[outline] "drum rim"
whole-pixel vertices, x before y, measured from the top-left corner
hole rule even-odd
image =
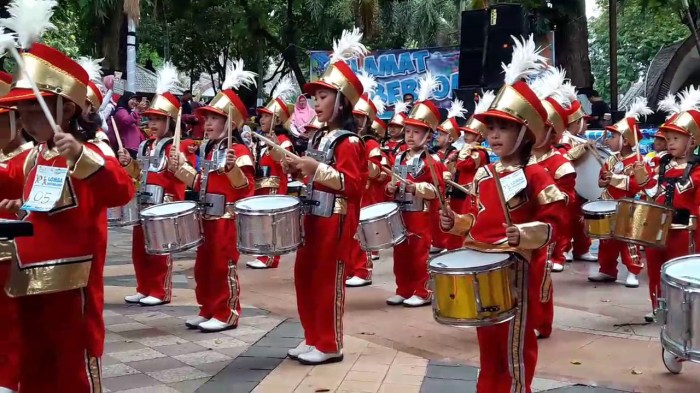
[[[282,194],[275,194],[271,195],[258,195],[244,198],[234,203],[233,209],[237,214],[242,213],[245,215],[265,215],[269,213],[279,213],[290,212],[299,209],[301,203],[300,202],[299,198],[293,196]],[[270,197],[285,198],[293,199],[295,202],[292,206],[276,208],[272,209],[260,210],[254,210],[241,207],[240,206],[241,203],[255,199],[268,198]]]
[[[506,322],[514,318],[517,309],[517,305],[512,308],[512,309],[505,311],[494,318],[482,319],[459,319],[447,317],[444,317],[437,315],[438,310],[435,304],[437,299],[433,299],[433,316],[436,321],[441,324],[456,327],[481,327],[490,326]],[[458,323],[448,323],[450,322],[460,322]]]
[[[176,251],[168,251],[156,250],[150,249],[153,252],[147,252],[150,250],[147,244],[146,249],[147,254],[152,255],[169,255],[179,253],[190,250],[192,248],[198,246],[202,244],[204,240],[203,236],[200,232],[200,238],[193,242],[188,243],[184,245]]]
[[[686,287],[691,287],[695,289],[700,289],[700,284],[686,281],[680,278],[677,278],[668,274],[667,270],[673,265],[689,260],[693,259],[698,258],[698,254],[693,254],[674,258],[664,263],[662,267],[661,274],[662,283],[665,281],[677,285],[680,289],[684,289]]]
[[[667,325],[665,324],[662,328],[660,334],[660,340],[663,348],[667,351],[678,357],[686,360],[690,360],[696,362],[700,361],[700,351],[686,351],[678,345],[665,334]]]
[[[445,275],[460,275],[464,273],[482,273],[500,269],[516,262],[513,258],[514,253],[508,252],[497,252],[489,253],[469,248],[462,248],[441,253],[438,255],[431,257],[428,261],[428,269],[429,273],[433,273]],[[468,271],[466,268],[455,269],[443,267],[435,267],[431,265],[431,262],[436,259],[447,255],[460,252],[466,250],[467,250],[485,254],[501,254],[509,256],[505,260],[488,265],[484,265],[479,268],[475,269],[470,268]]]
[[[654,207],[661,208],[668,211],[673,211],[673,208],[653,202],[644,200],[638,200],[630,198],[623,198],[618,200],[618,209],[622,202],[633,204],[639,204]]]
[[[165,202],[160,204],[152,205],[143,209],[139,210],[139,219],[148,219],[148,221],[154,221],[159,219],[163,219],[183,216],[197,211],[197,203],[193,201],[174,201],[170,202]],[[174,213],[169,213],[162,215],[157,216],[153,215],[144,215],[146,211],[162,206],[167,205],[171,205],[173,204],[184,204],[191,205],[191,207],[187,209],[180,212]]]
[[[394,209],[388,212],[381,215],[370,218],[364,219],[360,219],[359,223],[366,223],[364,224],[375,222],[385,218],[387,218],[393,215],[400,213],[399,205],[394,202],[381,202],[364,207],[360,209],[360,217],[362,213],[362,210],[378,205],[393,205]]]
[[[303,237],[297,244],[285,247],[281,247],[273,251],[266,251],[263,255],[259,249],[255,249],[238,244],[239,251],[241,254],[255,256],[279,256],[287,254],[293,252],[299,248],[303,242]],[[247,252],[252,251],[254,252]]]
[[[602,213],[609,214],[615,214],[618,205],[617,200],[602,200],[598,200],[588,201],[581,205],[581,209],[584,214],[604,214]],[[587,210],[585,207],[586,205],[596,203],[601,203],[599,202],[614,204],[614,208],[613,210],[603,211],[595,211]]]
[[[399,238],[392,242],[388,243],[384,243],[380,245],[368,247],[365,248],[361,241],[360,243],[360,248],[364,251],[380,251],[388,249],[393,247],[403,242],[408,238],[407,234],[405,229]]]

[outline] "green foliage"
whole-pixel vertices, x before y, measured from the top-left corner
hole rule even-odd
[[[626,92],[632,84],[645,74],[653,58],[662,47],[686,38],[690,32],[680,21],[677,15],[667,9],[645,8],[641,4],[628,0],[618,15],[618,86],[621,93]],[[602,94],[605,99],[609,101],[609,74],[610,70],[609,51],[609,36],[607,0],[598,2],[602,11],[599,17],[589,21],[589,34],[590,54],[596,89]]]
[[[47,44],[60,50],[73,58],[79,57],[83,53],[80,43],[84,31],[80,29],[79,20],[76,10],[71,7],[57,8],[52,21],[57,28],[48,32],[43,36],[42,41]]]

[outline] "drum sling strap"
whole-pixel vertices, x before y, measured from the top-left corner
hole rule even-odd
[[[661,158],[659,172],[659,185],[666,185],[664,191],[665,201],[665,205],[669,207],[673,207],[673,203],[675,191],[677,185],[686,183],[689,179],[690,174],[695,167],[700,163],[700,158],[694,155],[689,158],[687,165],[683,174],[681,177],[672,177],[670,178],[665,176],[667,167],[670,163],[673,157],[669,154]],[[681,225],[689,225],[690,213],[688,209],[674,209],[673,223]]]

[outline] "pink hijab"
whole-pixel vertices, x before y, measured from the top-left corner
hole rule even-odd
[[[309,104],[308,98],[305,108],[301,109],[299,102],[302,97],[307,98],[303,95],[300,95],[297,99],[295,105],[295,109],[293,114],[291,120],[294,125],[300,132],[304,132],[304,128],[316,115],[315,111]]]

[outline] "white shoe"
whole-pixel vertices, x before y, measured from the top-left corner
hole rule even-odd
[[[571,251],[565,253],[565,260],[570,262],[574,260],[574,259],[573,255]]]
[[[655,322],[655,313],[652,311],[644,316],[645,321],[651,323]]]
[[[564,270],[564,265],[557,263],[552,263],[551,271],[554,272],[563,272]]]
[[[196,329],[200,326],[199,325],[209,320],[210,319],[200,316],[196,316],[196,317],[186,320],[185,324],[187,328],[192,329]]]
[[[411,297],[403,301],[403,305],[409,307],[418,307],[427,305],[431,304],[431,300],[429,296],[427,299],[417,296],[418,295],[414,295]]]
[[[374,261],[379,260],[380,258],[379,253],[374,254],[373,252],[371,255],[371,260]]]
[[[200,323],[198,326],[199,329],[204,332],[217,332],[236,328],[236,325],[223,322],[215,318],[212,318],[207,321]]]
[[[288,357],[295,360],[302,354],[315,350],[315,346],[306,345],[306,342],[302,342],[300,345],[293,349],[290,349],[287,353]]]
[[[143,298],[139,300],[139,303],[143,306],[155,306],[165,304],[170,302],[166,302],[163,300],[152,296],[148,296]]]
[[[146,298],[147,296],[140,293],[137,293],[133,295],[129,295],[124,297],[124,301],[127,303],[136,304],[134,303],[139,303],[140,300]]]
[[[255,259],[255,260],[247,262],[246,265],[247,267],[255,269],[267,269],[268,267],[265,263],[257,259]]]
[[[629,288],[636,288],[639,286],[639,282],[635,274],[630,273],[629,272],[625,282],[625,286]]]
[[[0,393],[18,393],[14,390],[12,390],[8,388],[2,387],[0,387]]]
[[[595,262],[598,260],[597,256],[594,255],[589,252],[586,252],[585,254],[578,256],[574,257],[578,260],[580,260],[588,262]]]
[[[616,281],[616,277],[608,275],[604,273],[600,272],[596,273],[595,273],[588,276],[588,280],[592,282],[614,282]]]
[[[400,305],[407,299],[399,295],[395,295],[386,299],[386,303],[393,306]]]
[[[318,365],[323,364],[334,363],[339,362],[343,360],[343,356],[342,351],[337,353],[325,353],[318,350],[315,347],[313,350],[301,354],[296,358],[301,364],[308,365]]]
[[[442,252],[443,250],[442,248],[438,248],[433,246],[432,245],[429,251],[430,254],[434,254]]]
[[[366,280],[356,276],[353,276],[345,281],[346,286],[349,287],[359,287],[366,286],[372,284],[372,280]]]

